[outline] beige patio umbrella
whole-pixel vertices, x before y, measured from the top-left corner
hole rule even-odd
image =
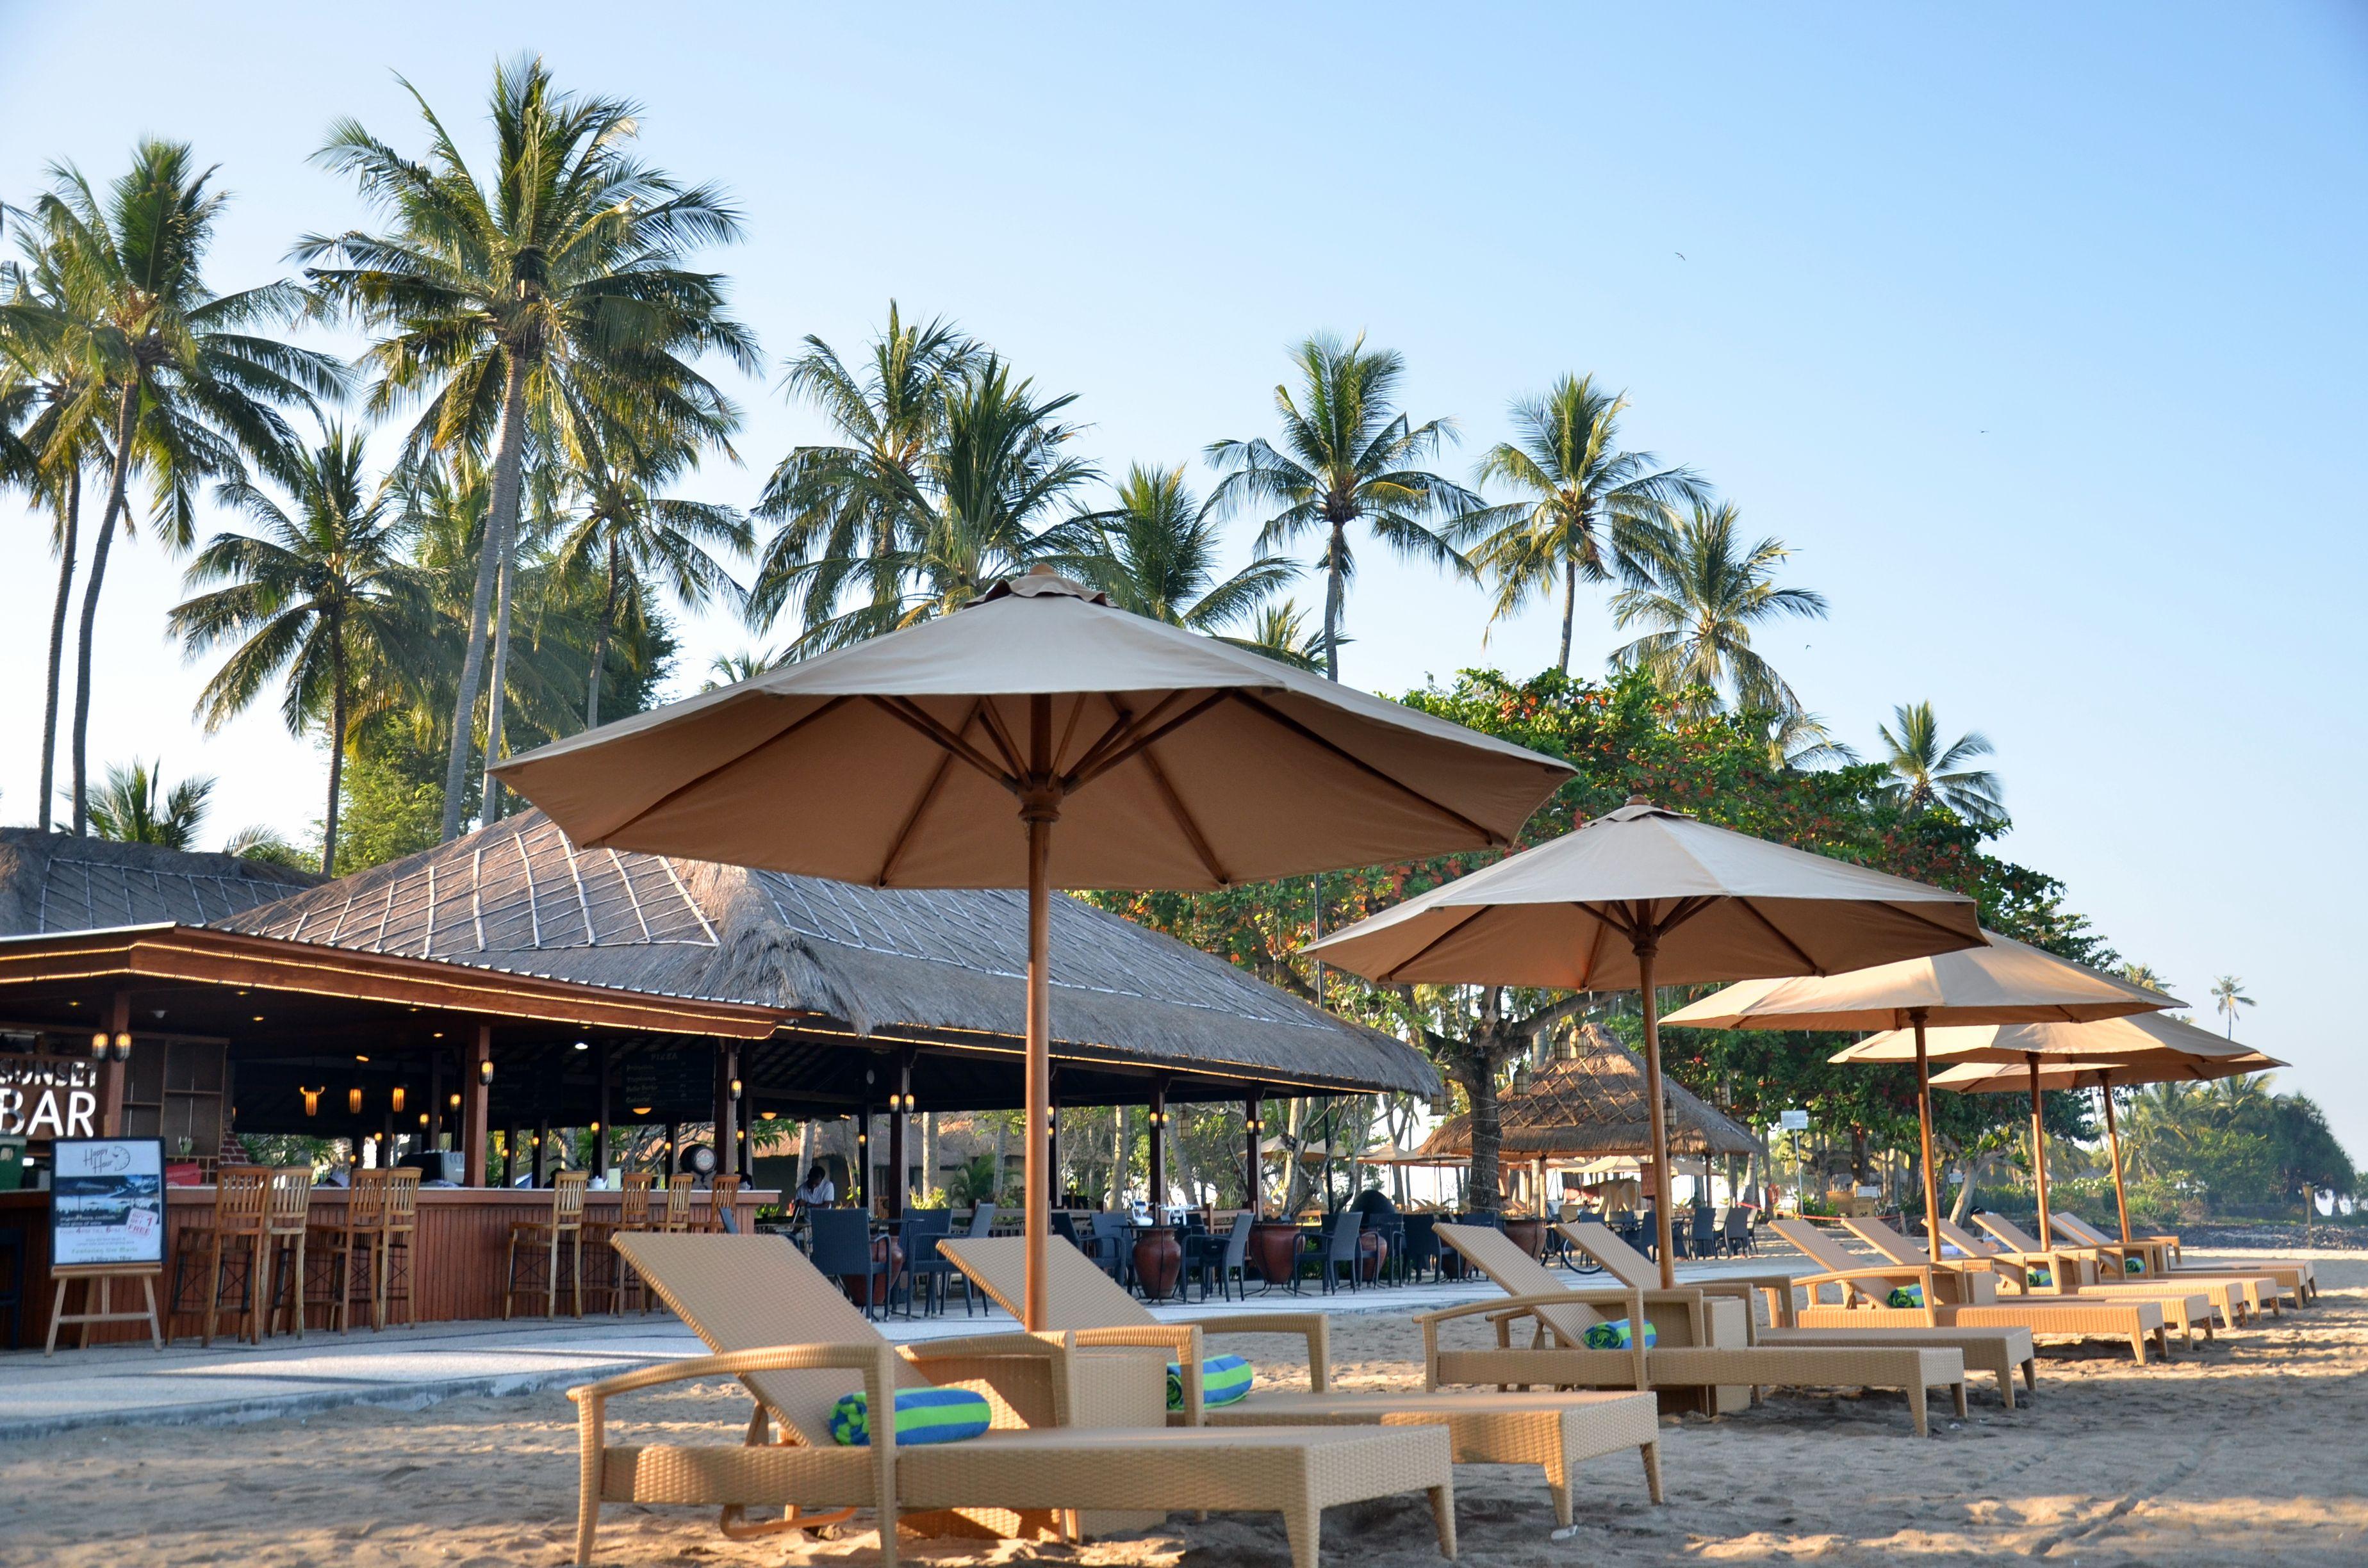
[[[1583,991],[1637,989],[1642,998],[1660,1265],[1664,1286],[1673,1287],[1666,1104],[1660,1063],[1656,985],[1839,971],[1982,944],[1975,903],[1967,897],[1715,827],[1633,797],[1627,804],[1572,832],[1418,897],[1311,946],[1325,960],[1379,982],[1527,985]]]
[[[1050,1080],[1047,923],[1052,888],[1208,889],[1331,869],[1505,846],[1570,770],[1565,764],[1194,633],[1113,608],[1103,597],[1041,568],[991,589],[967,608],[548,745],[501,764],[495,775],[551,815],[577,845],[637,849],[892,887],[1027,887],[1030,896],[1026,1028],[1028,1324],[1042,1322],[1049,1206],[1042,1178]]]
[[[1939,1185],[1933,1148],[1928,1027],[2088,1021],[2185,1005],[2172,998],[1989,931],[1987,945],[1827,976],[1744,982],[1680,1009],[1665,1021],[1679,1027],[1815,1030],[1905,1030],[1910,1042],[1905,1058],[1916,1062],[1922,1173],[1928,1216],[1939,1214]],[[1928,1223],[1928,1242],[1935,1266],[1943,1261],[1938,1229]],[[1834,1061],[1890,1061],[1891,1054],[1861,1057],[1847,1051]]]
[[[2259,1053],[2154,1010],[2083,1023],[2055,1022],[1947,1028],[1929,1031],[1928,1054],[1961,1064],[1931,1079],[1935,1085],[1955,1088],[2001,1076],[2014,1081],[2005,1086],[2030,1095],[2034,1169],[2042,1240],[2050,1229],[2050,1204],[2044,1150],[2043,1090],[2048,1086],[2069,1087],[2078,1073],[2108,1064],[2159,1073],[2162,1077],[2129,1078],[2125,1082],[2150,1082],[2177,1077],[2218,1077],[2260,1067],[2216,1069]],[[1916,1049],[1906,1031],[1893,1030],[1873,1036],[1828,1059],[1837,1062],[1905,1062]],[[2051,1072],[2063,1080],[2051,1085]],[[2128,1240],[2123,1199],[2124,1241]]]

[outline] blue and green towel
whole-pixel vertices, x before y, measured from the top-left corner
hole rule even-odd
[[[1204,1358],[1201,1364],[1202,1405],[1220,1406],[1239,1402],[1250,1393],[1255,1373],[1250,1362],[1238,1356],[1228,1355]],[[1167,1410],[1181,1411],[1185,1408],[1184,1381],[1180,1363],[1171,1362],[1167,1364]]]
[[[2050,1270],[2042,1268],[2026,1269],[2026,1285],[2032,1288],[2042,1289],[2053,1289],[2053,1278]]]
[[[1597,1323],[1588,1327],[1583,1336],[1584,1346],[1591,1349],[1625,1349],[1633,1346],[1634,1332],[1630,1320],[1623,1318]],[[1657,1337],[1656,1327],[1648,1320],[1644,1326],[1645,1346],[1649,1349],[1656,1345]]]
[[[1893,1288],[1886,1298],[1887,1306],[1899,1309],[1920,1309],[1925,1305],[1922,1287],[1918,1284]]]
[[[989,1430],[992,1410],[982,1393],[951,1387],[896,1390],[893,1403],[895,1439],[899,1446],[946,1443],[974,1437]],[[867,1393],[860,1391],[841,1396],[835,1403],[828,1423],[834,1441],[842,1446],[870,1446],[871,1424]]]
[[[2145,1272],[2146,1263],[2142,1257],[2132,1256],[2124,1257],[2124,1270],[2126,1274],[2141,1274]]]

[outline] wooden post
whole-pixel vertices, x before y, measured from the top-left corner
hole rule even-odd
[[[870,1188],[871,1158],[870,1146],[871,1117],[868,1106],[860,1106],[855,1116],[854,1157],[852,1163],[852,1196],[857,1206],[867,1213],[871,1211],[871,1193]]]
[[[491,1063],[492,1025],[481,1023],[475,1029],[474,1038],[464,1055],[461,1078],[462,1107],[460,1131],[464,1169],[462,1186],[483,1188],[486,1181],[489,1138],[489,1086],[484,1080]]]
[[[735,1155],[736,1106],[730,1087],[738,1076],[736,1042],[719,1040],[716,1043],[716,1072],[713,1100],[714,1107],[713,1126],[717,1174],[728,1174],[736,1171]]]
[[[1166,1122],[1166,1080],[1156,1081],[1149,1099],[1147,1174],[1153,1222],[1157,1223],[1167,1200]]]
[[[442,1075],[443,1051],[431,1047],[428,1052],[428,1102],[424,1147],[430,1151],[441,1150],[445,1106],[445,1093]]]
[[[552,1126],[547,1114],[538,1119],[531,1149],[533,1176],[529,1186],[539,1188],[547,1186],[546,1176],[551,1167],[554,1148]]]
[[[2042,1249],[2053,1249],[2048,1177],[2045,1160],[2044,1119],[2044,1098],[2041,1079],[2041,1057],[2037,1051],[2026,1051],[2032,1124],[2032,1152],[2036,1187],[2038,1239]]]
[[[1260,1129],[1258,1125],[1261,1096],[1254,1088],[1245,1098],[1246,1156],[1245,1176],[1245,1204],[1255,1219],[1263,1219],[1259,1182],[1260,1158]]]
[[[665,1174],[669,1178],[680,1170],[680,1123],[670,1119],[666,1125],[666,1159]]]
[[[108,1060],[99,1065],[99,1135],[105,1139],[122,1136],[122,1115],[129,1062],[114,1061],[111,1049]],[[110,994],[107,1014],[107,1029],[111,1042],[130,1030],[131,998],[128,991],[118,989]]]
[[[1048,1229],[1050,1209],[1061,1206],[1063,1195],[1061,1179],[1060,1105],[1057,1096],[1057,1074],[1053,1080],[1053,1092],[1048,1101],[1045,1119],[1045,1141],[1042,1146],[1047,1168],[1040,1187],[1045,1196]]]
[[[595,1176],[605,1176],[609,1169],[608,1145],[610,1133],[612,1110],[611,1103],[613,1071],[611,1042],[603,1039],[598,1048],[598,1079],[596,1109],[597,1125],[592,1141],[592,1171]]]
[[[908,1117],[905,1108],[910,1083],[910,1050],[901,1048],[897,1053],[891,1110],[887,1119],[889,1183],[883,1195],[887,1218],[901,1219],[905,1211],[909,1183],[907,1162]]]

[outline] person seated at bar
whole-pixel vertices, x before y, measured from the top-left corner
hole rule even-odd
[[[837,1189],[826,1167],[819,1161],[810,1166],[803,1183],[795,1193],[795,1204],[801,1209],[833,1207],[837,1200]]]

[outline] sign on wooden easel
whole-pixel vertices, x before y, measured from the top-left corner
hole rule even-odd
[[[164,1349],[154,1287],[163,1269],[166,1229],[162,1139],[59,1139],[54,1142],[51,1210],[51,1274],[57,1286],[45,1355],[54,1351],[58,1330],[64,1324],[82,1324],[81,1343],[87,1346],[92,1324],[146,1321],[157,1351]],[[110,1289],[117,1278],[139,1278],[146,1301],[145,1311],[114,1311]],[[76,1279],[85,1281],[85,1312],[69,1315],[63,1312],[68,1287]]]

